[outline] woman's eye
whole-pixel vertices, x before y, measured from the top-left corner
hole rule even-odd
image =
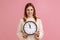
[[[33,10],[32,8],[31,11]]]
[[[27,11],[33,11],[33,9],[27,9]]]
[[[26,10],[29,11],[29,9]]]

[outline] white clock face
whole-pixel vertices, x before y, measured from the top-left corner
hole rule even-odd
[[[25,23],[23,28],[25,33],[30,34],[30,35],[35,33],[37,30],[37,24],[36,26],[35,22],[31,21],[29,21]]]

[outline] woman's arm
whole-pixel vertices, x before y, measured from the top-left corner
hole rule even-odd
[[[40,28],[39,32],[40,30],[39,38],[42,39],[44,35],[43,24],[42,25],[42,20],[40,19],[39,21],[40,25],[39,23]]]
[[[22,27],[22,19],[20,19],[17,30],[17,35],[19,39],[20,40],[20,39],[23,40],[24,40],[22,36],[22,31],[21,33]]]
[[[23,24],[22,26],[23,22],[24,24],[23,19],[20,19],[20,20],[17,30],[17,34],[19,39],[23,40],[27,38],[28,36],[25,32],[24,34],[23,28]]]
[[[41,19],[38,20],[38,27],[39,25],[38,30],[34,35],[34,36],[37,40],[41,39],[40,40],[43,38],[44,34],[44,32]]]

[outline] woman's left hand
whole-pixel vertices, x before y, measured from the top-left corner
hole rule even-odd
[[[37,31],[34,35],[35,39],[39,40],[39,31]]]

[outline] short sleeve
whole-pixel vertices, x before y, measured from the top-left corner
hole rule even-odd
[[[43,37],[44,33],[42,21],[43,20],[39,19],[39,31],[40,35],[39,33],[39,39],[41,40]]]
[[[20,19],[17,29],[17,35],[19,39],[20,40],[24,40],[22,36],[22,31],[21,33],[22,27],[23,20],[21,19]]]

